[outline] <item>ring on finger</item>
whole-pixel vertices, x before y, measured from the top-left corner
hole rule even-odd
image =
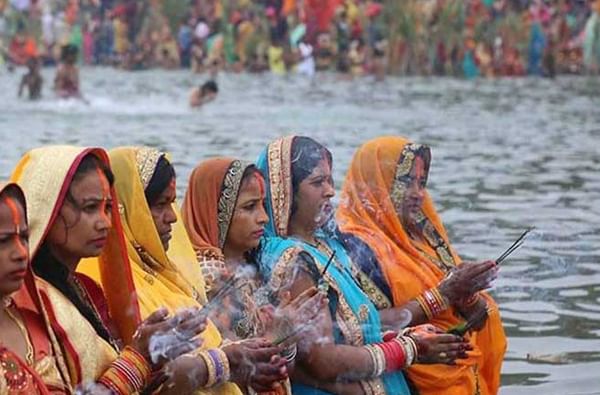
[[[446,352],[440,352],[439,354],[439,358],[442,359],[446,359],[448,356]]]

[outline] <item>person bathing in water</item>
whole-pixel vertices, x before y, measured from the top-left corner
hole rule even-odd
[[[28,72],[22,78],[19,87],[18,93],[18,97],[21,97],[25,88],[29,91],[29,100],[38,100],[41,96],[41,92],[43,83],[43,79],[40,73],[39,66],[39,62],[37,58],[31,56],[27,62]]]
[[[61,62],[57,69],[57,70],[54,82],[54,90],[58,97],[63,98],[83,98],[81,94],[79,80],[79,72],[78,68],[75,64],[77,59],[78,49],[75,45],[69,44],[63,46],[61,52]]]
[[[211,79],[200,86],[193,89],[190,95],[189,102],[190,106],[194,108],[199,107],[215,99],[218,93],[218,86],[216,82]]]

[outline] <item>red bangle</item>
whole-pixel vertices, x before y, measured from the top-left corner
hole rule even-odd
[[[383,352],[385,359],[386,363],[386,367],[385,371],[388,372],[398,371],[404,367],[406,359],[406,356],[402,345],[395,341],[386,341],[388,342],[379,343],[374,345],[380,348]]]

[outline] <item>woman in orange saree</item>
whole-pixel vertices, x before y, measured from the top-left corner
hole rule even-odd
[[[258,272],[258,265],[254,256],[264,231],[268,218],[264,208],[265,190],[264,178],[254,164],[231,158],[218,157],[203,161],[192,172],[182,208],[182,217],[207,283],[209,300],[219,299],[219,306],[211,311],[211,317],[226,338],[233,341],[261,336],[274,341],[286,335],[278,333],[281,329],[298,327],[315,317],[325,296],[313,289],[291,303],[272,306],[266,282]],[[286,353],[289,366],[294,360],[297,350],[294,342],[290,341]],[[291,389],[287,380],[270,394],[291,394]]]
[[[408,369],[408,375],[421,395],[446,394],[450,395],[497,394],[500,383],[500,370],[506,347],[506,340],[497,306],[491,297],[481,290],[485,288],[494,274],[493,262],[464,263],[451,247],[444,227],[425,186],[429,169],[430,155],[428,147],[412,143],[402,137],[383,137],[369,141],[359,148],[355,154],[342,189],[341,203],[337,213],[337,220],[347,245],[354,244],[358,256],[365,246],[373,257],[370,267],[361,268],[380,282],[380,288],[388,290],[395,306],[404,306],[414,313],[412,324],[427,321],[446,330],[476,316],[482,317],[476,331],[470,332],[470,342],[473,347],[467,359],[457,360],[455,366],[433,365],[417,365]],[[432,295],[440,295],[439,305],[431,305]],[[356,259],[364,265],[365,259]],[[458,284],[464,285],[464,293]]]

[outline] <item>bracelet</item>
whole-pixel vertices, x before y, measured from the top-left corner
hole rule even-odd
[[[151,373],[151,367],[144,357],[137,351],[128,345],[114,362],[113,361],[107,370],[98,381],[116,394],[123,395],[139,392],[146,384]]]
[[[386,367],[385,372],[391,372],[396,371],[401,369],[405,367],[407,357],[404,345],[400,342],[395,339],[391,341],[385,342],[377,344],[376,347],[380,348],[383,352],[385,357]]]
[[[411,337],[407,336],[399,336],[394,340],[401,344],[405,352],[406,356],[405,363],[403,367],[406,368],[412,365],[416,361],[417,355],[417,347],[415,341]]]
[[[216,374],[217,369],[213,360],[208,351],[204,350],[197,353],[198,356],[203,360],[207,368],[207,377],[208,375],[207,381],[204,386],[204,387],[208,388],[214,386],[217,382],[217,372]]]
[[[209,349],[208,353],[212,359],[215,364],[216,370],[216,375],[217,383],[221,383],[229,381],[230,377],[230,368],[229,361],[226,354],[221,349],[215,348],[217,349]]]
[[[385,372],[386,368],[386,361],[385,356],[382,349],[373,345],[367,345],[363,347],[365,347],[369,353],[371,357],[373,366],[373,370],[370,377],[379,377]]]
[[[440,292],[438,288],[434,288],[427,290],[421,295],[416,298],[417,302],[420,306],[429,320],[438,315],[449,308],[449,304]]]

